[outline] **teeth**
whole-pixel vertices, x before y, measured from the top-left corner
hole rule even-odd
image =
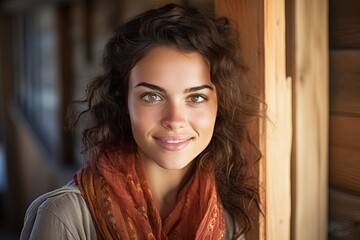
[[[161,140],[162,142],[171,143],[175,143],[173,144],[184,142],[187,140],[182,140],[178,139],[180,140]]]

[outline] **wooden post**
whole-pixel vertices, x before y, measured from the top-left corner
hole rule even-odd
[[[269,121],[263,120],[266,127],[265,135],[261,140],[265,149],[265,162],[263,172],[266,176],[266,239],[272,240],[283,239],[290,239],[291,194],[290,180],[292,140],[292,85],[291,78],[286,78],[286,57],[285,30],[285,0],[274,0],[268,1],[264,0],[264,5],[264,28],[265,36],[264,40],[265,50],[265,75],[264,79],[265,83],[265,100],[268,105],[268,111]]]
[[[287,55],[288,73],[293,79],[293,113],[294,127],[292,173],[292,240],[322,240],[327,239],[327,207],[328,185],[327,177],[328,173],[328,120],[329,116],[328,107],[328,18],[327,10],[328,6],[328,0],[287,0],[287,7],[288,38]]]

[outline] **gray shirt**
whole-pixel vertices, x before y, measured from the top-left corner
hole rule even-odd
[[[93,220],[92,219],[91,214],[81,193],[76,184],[72,181],[63,187],[43,195],[36,199],[29,207],[26,213],[23,227],[20,238],[22,240],[34,239],[38,240],[47,239],[57,240],[62,239],[72,239],[76,240],[85,239],[92,239],[96,240],[97,236]],[[227,224],[226,239],[230,239],[231,233],[231,224]],[[227,223],[231,222],[231,219],[226,212],[226,219]],[[240,237],[239,240],[244,240],[244,237]]]
[[[20,238],[21,240],[34,239],[51,239],[55,240],[62,239],[74,239],[78,240],[83,239],[97,239],[97,236],[93,221],[89,210],[83,197],[82,196],[80,191],[74,182],[70,182],[61,188],[45,194],[36,199],[29,207],[26,213],[23,227]]]

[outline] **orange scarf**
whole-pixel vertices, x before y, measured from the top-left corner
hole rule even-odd
[[[217,193],[213,174],[201,173],[197,170],[179,194],[175,207],[163,223],[156,207],[148,182],[145,176],[143,163],[133,155],[113,155],[108,156],[117,163],[117,167],[109,167],[109,159],[105,157],[100,158],[95,171],[90,167],[83,168],[76,174],[75,179],[96,223],[98,239],[225,239],[225,219],[223,207]]]

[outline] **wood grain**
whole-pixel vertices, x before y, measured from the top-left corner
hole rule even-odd
[[[329,168],[329,179],[330,185],[339,189],[358,194],[360,194],[360,118],[354,117],[332,115],[330,118],[330,145]]]
[[[344,240],[342,239],[351,240],[355,240],[359,239],[360,233],[360,197],[348,194],[340,191],[330,190],[329,195],[329,239],[334,240]]]
[[[332,113],[343,113],[358,114],[358,117],[360,117],[360,49],[356,50],[334,50],[330,52],[330,98],[331,100],[330,105],[330,109]]]
[[[330,26],[329,28],[330,46],[332,49],[339,48],[360,48],[360,1],[356,0],[330,0],[329,2]]]
[[[331,146],[330,150],[329,173],[329,180],[330,186],[356,195],[360,195],[360,149],[352,148],[341,146]]]
[[[293,53],[288,56],[287,62],[291,66],[293,81],[293,111],[294,129],[292,171],[292,239],[297,240],[309,239],[318,240],[327,239],[327,209],[328,175],[328,94],[329,85],[328,80],[328,11],[328,0],[306,0],[300,1],[290,0],[286,3],[291,4],[293,14],[288,16],[287,22],[294,25],[287,28],[293,29],[288,37],[293,40],[289,46],[293,49],[287,49]]]
[[[330,118],[330,133],[331,131],[330,144],[333,145],[338,145],[347,146],[351,148],[356,148],[360,150],[360,118],[356,117],[352,117],[332,115]]]
[[[291,184],[290,180],[292,140],[293,129],[292,122],[292,83],[291,78],[286,78],[286,65],[285,58],[286,54],[285,33],[285,1],[281,0],[275,0],[273,1],[264,1],[264,28],[265,36],[264,41],[265,51],[265,80],[265,100],[268,105],[268,115],[271,122],[265,122],[266,128],[266,135],[262,140],[266,150],[265,165],[264,171],[266,176],[266,199],[267,205],[266,214],[266,239],[276,240],[279,239],[290,239],[291,194]]]

